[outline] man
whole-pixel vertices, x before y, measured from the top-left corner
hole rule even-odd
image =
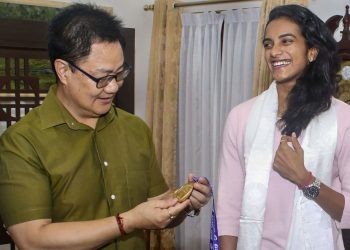
[[[210,187],[203,176],[194,186],[194,190],[190,198],[181,203],[172,197],[158,167],[150,131],[142,121],[134,116],[114,107],[111,102],[131,69],[124,60],[123,48],[125,44],[121,31],[121,22],[102,10],[90,5],[74,4],[65,9],[53,19],[49,27],[48,48],[52,67],[57,77],[57,84],[51,88],[44,102],[3,134],[0,141],[0,216],[19,249],[145,249],[142,229],[158,229],[175,226],[181,223],[186,216],[186,211],[197,211],[210,200]],[[189,181],[193,180],[190,174]]]

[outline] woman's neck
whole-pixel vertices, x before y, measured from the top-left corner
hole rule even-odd
[[[278,117],[282,117],[288,107],[288,100],[287,102],[288,96],[289,94],[293,87],[294,87],[295,83],[286,84],[288,83],[278,84],[278,82],[276,86],[277,86],[278,100],[278,108],[277,115]]]

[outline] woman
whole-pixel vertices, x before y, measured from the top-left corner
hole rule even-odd
[[[265,51],[265,58],[274,80],[269,89],[259,96],[237,106],[230,113],[227,120],[224,135],[220,166],[218,210],[218,225],[221,249],[266,249],[270,250],[281,249],[335,249],[342,244],[339,229],[350,227],[350,208],[348,195],[350,191],[350,166],[350,106],[332,97],[337,88],[335,76],[339,68],[336,52],[336,43],[324,23],[308,9],[298,5],[285,5],[274,8],[270,13],[263,40]]]

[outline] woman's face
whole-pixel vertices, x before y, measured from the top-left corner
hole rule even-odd
[[[272,74],[273,78],[277,84],[287,84],[293,86],[295,85],[297,79],[300,77],[310,60],[316,58],[311,58],[313,54],[313,49],[307,49],[305,39],[302,35],[299,26],[295,23],[286,18],[280,18],[270,22],[266,28],[263,44],[265,49],[265,59]]]

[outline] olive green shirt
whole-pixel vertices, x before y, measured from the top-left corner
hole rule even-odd
[[[57,88],[56,84],[50,90],[42,105],[34,109],[18,122],[6,130],[0,138],[0,215],[6,226],[37,219],[51,218],[55,222],[80,221],[92,220],[106,217],[129,210],[147,199],[165,193],[168,189],[157,163],[150,131],[145,123],[135,116],[112,106],[109,112],[99,119],[95,129],[77,122],[62,105],[55,95]],[[136,231],[109,244],[101,249],[145,249],[145,243],[142,231]]]

